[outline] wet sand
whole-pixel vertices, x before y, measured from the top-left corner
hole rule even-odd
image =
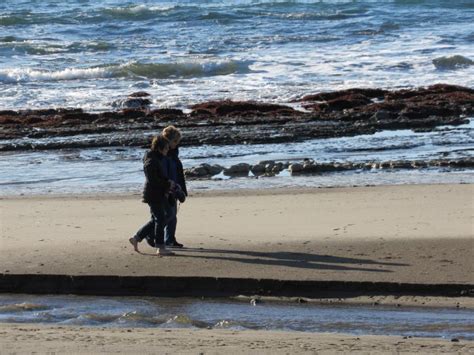
[[[116,196],[46,196],[1,198],[1,212],[0,273],[13,274],[119,275],[128,276],[194,276],[260,278],[291,280],[326,280],[474,284],[474,244],[473,227],[474,185],[407,185],[327,189],[214,192],[194,192],[180,208],[177,238],[188,248],[176,251],[177,257],[156,257],[153,249],[142,243],[140,247],[142,255],[133,251],[128,239],[149,217],[147,205],[140,203],[140,195]]]
[[[452,343],[451,339],[407,338],[399,336],[361,336],[320,333],[316,334],[297,332],[215,330],[128,328],[97,328],[39,325],[33,324],[12,325],[0,324],[0,351],[8,353],[142,353],[199,353],[210,354],[235,353],[276,354],[283,353],[288,354],[357,352],[370,353],[391,353],[395,352],[422,353],[464,353],[474,351],[474,342],[462,340]]]

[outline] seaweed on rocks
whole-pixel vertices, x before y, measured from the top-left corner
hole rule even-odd
[[[469,122],[468,117],[474,114],[474,90],[470,88],[444,84],[436,85],[414,89],[390,90],[358,88],[307,95],[295,101],[291,105],[301,105],[306,111],[285,105],[252,101],[234,101],[228,100],[204,102],[191,106],[189,114],[174,108],[152,109],[148,102],[135,107],[124,107],[118,110],[99,113],[91,113],[69,108],[26,110],[0,110],[0,151],[17,150],[112,146],[148,146],[151,137],[167,125],[174,124],[184,131],[182,145],[217,144],[270,143],[287,142],[318,138],[327,138],[374,133],[378,131],[402,129],[429,130],[441,125],[459,125]],[[149,93],[140,92],[129,95],[127,99],[151,101]],[[52,139],[58,137],[72,137],[60,141]],[[82,139],[87,135],[95,135],[93,139]],[[30,140],[39,138],[43,140],[33,142]]]

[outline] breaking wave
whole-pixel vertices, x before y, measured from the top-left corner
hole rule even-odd
[[[122,7],[106,8],[101,11],[103,15],[117,19],[126,20],[144,20],[151,19],[175,8],[175,5],[164,6],[148,6],[141,4],[143,5],[138,5]]]
[[[131,78],[154,79],[179,78],[189,78],[250,73],[249,65],[252,64],[248,61],[240,61],[228,60],[226,61],[190,62],[170,63],[140,63],[136,62],[119,65],[111,65],[88,68],[68,68],[57,71],[47,71],[31,69],[0,69],[0,83],[12,83],[38,81],[59,81],[110,78]]]
[[[23,303],[14,304],[0,305],[0,313],[8,313],[25,312],[29,312],[45,310],[49,309],[49,307],[41,304],[39,304],[23,302]]]

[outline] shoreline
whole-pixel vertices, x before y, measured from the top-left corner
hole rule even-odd
[[[176,328],[165,329],[147,328],[116,328],[73,326],[56,326],[41,324],[0,324],[1,344],[3,351],[26,353],[34,352],[47,353],[51,352],[68,353],[115,353],[119,352],[132,353],[153,353],[157,352],[182,353],[193,353],[197,351],[208,354],[228,353],[289,354],[352,352],[373,352],[393,353],[393,351],[415,353],[436,353],[441,352],[458,353],[474,351],[474,342],[462,339],[448,339],[376,335],[352,335],[348,334],[277,331],[180,329]]]
[[[284,186],[280,187],[258,188],[250,188],[208,189],[203,189],[199,188],[189,191],[189,198],[198,197],[222,197],[255,196],[288,195],[288,194],[301,195],[314,193],[335,192],[341,192],[349,190],[377,189],[398,188],[416,189],[418,187],[436,187],[465,185],[474,186],[474,183],[467,182],[451,183],[431,183],[409,184],[392,184],[370,185],[325,186],[317,187],[301,187],[297,186],[293,187]],[[23,193],[19,194],[4,195],[0,195],[0,200],[22,200],[29,199],[33,200],[54,199],[62,200],[75,199],[93,200],[98,199],[119,199],[141,200],[141,188],[135,192],[111,192],[89,193],[58,193],[36,194],[27,195]]]

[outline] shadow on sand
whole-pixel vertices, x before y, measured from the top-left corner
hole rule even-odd
[[[175,255],[169,258],[180,257],[207,259],[227,261],[258,265],[271,266],[280,266],[294,268],[322,270],[358,271],[386,273],[393,270],[388,270],[384,267],[396,267],[407,266],[410,264],[398,263],[381,262],[369,259],[364,259],[307,253],[295,252],[285,252],[281,251],[273,252],[260,252],[230,249],[189,248],[174,249]],[[156,254],[146,253],[140,252],[141,255],[150,256],[156,256]],[[380,267],[375,269],[374,265]]]

